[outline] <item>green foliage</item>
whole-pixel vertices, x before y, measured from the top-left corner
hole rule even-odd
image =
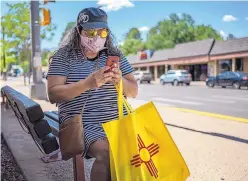
[[[130,29],[131,30],[127,33],[126,38],[126,39],[130,39],[141,40],[141,34],[139,30],[137,29],[139,28],[134,28]]]
[[[131,39],[126,39],[124,43],[125,44],[120,47],[123,52],[124,55],[132,54],[136,54],[138,50],[141,50],[139,49],[144,48],[144,44],[141,40],[133,39],[129,38]]]
[[[227,39],[228,40],[235,39],[236,37],[232,34],[228,34]]]
[[[195,40],[201,40],[209,38],[215,38],[217,40],[222,40],[222,38],[220,34],[209,25],[208,26],[204,25],[199,25],[195,27],[194,36],[195,36]]]
[[[188,14],[183,13],[180,17],[177,14],[173,13],[169,15],[169,17],[157,23],[157,25],[151,28],[148,33],[146,42],[142,42],[140,37],[140,33],[137,28],[133,28],[128,32],[124,44],[120,47],[125,55],[132,54],[136,53],[139,49],[145,47],[154,50],[173,48],[176,44],[206,39],[210,38],[214,38],[217,40],[223,39],[218,32],[209,25],[196,25],[194,19]]]
[[[139,30],[137,29],[139,28],[133,28],[126,34],[126,38],[123,45],[121,46],[120,47],[120,48],[123,52],[125,55],[131,54],[135,54],[141,49],[146,49],[147,47],[145,43],[146,42],[143,42],[141,38],[141,34]]]
[[[59,41],[63,41],[62,40],[65,36],[73,27],[76,23],[77,22],[69,22],[66,27],[63,33],[62,34],[61,40]]]
[[[44,49],[42,52],[42,66],[47,66],[48,64],[48,60],[51,55],[52,55],[52,51],[48,50],[49,49]]]
[[[31,48],[30,15],[30,2],[20,2],[22,3],[7,4],[8,11],[5,15],[1,16],[1,49],[3,53],[1,57],[1,61],[3,61],[3,56],[5,53],[6,61],[6,66],[11,62],[12,62],[14,57],[16,63],[24,67],[25,62],[29,62],[31,55]],[[56,27],[54,24],[50,24],[49,26],[41,27],[41,39],[51,40],[55,33]]]

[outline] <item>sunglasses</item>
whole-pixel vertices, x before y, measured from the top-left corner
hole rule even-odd
[[[108,35],[109,34],[108,29],[104,29],[106,28],[102,29],[97,29],[83,30],[83,31],[86,37],[87,36],[89,38],[93,38],[98,35],[102,38],[106,38]]]

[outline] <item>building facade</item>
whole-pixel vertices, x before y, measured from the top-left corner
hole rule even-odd
[[[130,55],[126,57],[135,70],[139,70],[148,71],[152,73],[155,81],[163,74],[172,69],[187,69],[192,76],[193,81],[201,81],[205,80],[209,76],[215,76],[221,72],[225,70],[236,71],[242,71],[248,73],[248,37],[246,38],[242,38],[224,41],[217,41],[214,39],[209,39],[198,41],[179,44],[172,49],[160,50],[153,52],[151,56],[149,55],[147,59],[144,59],[144,52],[142,53],[143,57],[142,59],[139,52],[137,55]]]

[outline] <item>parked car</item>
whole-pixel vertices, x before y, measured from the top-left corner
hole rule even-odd
[[[22,67],[18,65],[11,65],[11,67],[8,73],[8,76],[17,77],[21,76],[22,74],[23,76],[23,72],[24,72]]]
[[[153,77],[151,73],[149,72],[141,71],[137,71],[134,73],[134,77],[137,82],[141,84],[141,83],[145,81],[146,82],[150,83],[152,81]]]
[[[217,75],[216,77],[212,76],[207,78],[205,82],[208,87],[221,86],[224,88],[227,86],[231,86],[235,88],[235,89],[239,89],[244,86],[247,87],[248,87],[248,73],[240,72],[225,71]]]
[[[181,83],[188,85],[190,85],[191,80],[192,82],[192,77],[190,73],[186,70],[169,70],[167,73],[163,74],[160,78],[160,84],[162,85],[170,83],[171,84],[175,86],[177,86]]]

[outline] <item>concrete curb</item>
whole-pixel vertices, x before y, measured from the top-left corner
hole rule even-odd
[[[65,181],[69,181],[73,180],[72,175],[73,177],[72,168],[72,162],[70,161],[66,162],[62,161],[47,163],[42,162],[41,157],[43,156],[33,141],[30,135],[24,132],[17,121],[15,116],[11,110],[6,110],[5,112],[2,108],[2,130],[6,143],[10,150],[18,165],[24,174],[27,181],[59,181],[63,180]]]
[[[16,163],[22,172],[23,175],[26,181],[27,180],[28,181],[26,174],[24,173],[21,166],[18,161],[18,158],[17,160],[15,153],[14,155],[10,146],[9,140],[7,139],[6,138],[5,133],[3,132],[1,132],[1,138],[2,136],[5,142],[13,157]]]

